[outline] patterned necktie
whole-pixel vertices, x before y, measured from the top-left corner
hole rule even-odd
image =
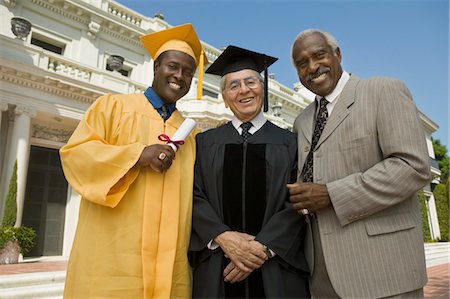
[[[250,122],[245,122],[247,123],[243,123],[239,126],[242,128],[242,132],[241,136],[243,137],[244,143],[245,144],[249,143],[248,142],[248,140],[251,135],[249,132],[249,130],[252,126],[252,123]]]
[[[329,102],[323,97],[320,101],[320,105],[318,113],[315,124],[310,150],[307,157],[302,170],[302,174],[303,182],[313,182],[313,153],[324,128],[326,124],[328,116],[328,112],[326,106]]]
[[[169,109],[167,105],[165,104],[161,107],[162,113],[161,111],[161,116],[165,122],[169,117]]]

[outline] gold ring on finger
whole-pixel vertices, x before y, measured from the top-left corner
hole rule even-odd
[[[167,156],[165,153],[161,152],[158,157],[159,160],[163,161]]]
[[[308,215],[309,214],[309,210],[305,208],[304,208],[300,210],[301,214],[304,215]]]

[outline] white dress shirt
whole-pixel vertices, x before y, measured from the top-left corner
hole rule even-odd
[[[249,130],[249,134],[253,134],[256,132],[264,125],[267,120],[264,115],[263,111],[261,109],[261,111],[256,117],[251,120],[252,126]],[[239,135],[243,134],[242,133],[242,127],[240,127],[243,122],[240,120],[235,116],[234,115],[231,121],[234,128],[238,131]],[[207,246],[210,250],[214,250],[218,248],[219,246],[218,244],[213,241],[215,240],[211,240],[208,244]],[[272,257],[276,255],[277,254],[270,249],[271,257]]]
[[[335,88],[329,95],[325,96],[325,97],[329,103],[327,105],[328,117],[330,116],[332,111],[338,100],[339,96],[344,88],[350,77],[349,73],[345,71],[344,70]],[[318,108],[320,105],[320,100],[323,97],[316,95],[315,99],[318,103]]]

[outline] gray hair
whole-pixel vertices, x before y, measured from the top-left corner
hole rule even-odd
[[[220,87],[222,95],[223,95],[226,85],[226,76],[228,75],[223,75],[225,76],[222,76],[220,83]],[[259,73],[257,71],[251,70],[254,71],[256,77],[262,82],[263,82],[263,76]]]
[[[306,29],[298,34],[295,40],[296,41],[305,38],[314,34],[321,34],[325,39],[327,43],[331,48],[334,54],[336,53],[336,49],[339,47],[338,43],[336,39],[333,35],[328,32],[317,29]],[[293,49],[295,42],[294,42],[291,48],[291,60],[294,65],[295,67],[295,65],[292,59],[293,55]]]

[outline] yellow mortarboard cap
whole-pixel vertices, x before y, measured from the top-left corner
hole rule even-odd
[[[192,25],[193,24],[185,24],[148,34],[140,37],[141,41],[148,52],[155,61],[159,55],[164,52],[170,50],[176,50],[187,54],[194,59],[198,67],[197,99],[202,99],[202,82],[204,65],[209,63],[204,53],[203,48],[197,35]]]

